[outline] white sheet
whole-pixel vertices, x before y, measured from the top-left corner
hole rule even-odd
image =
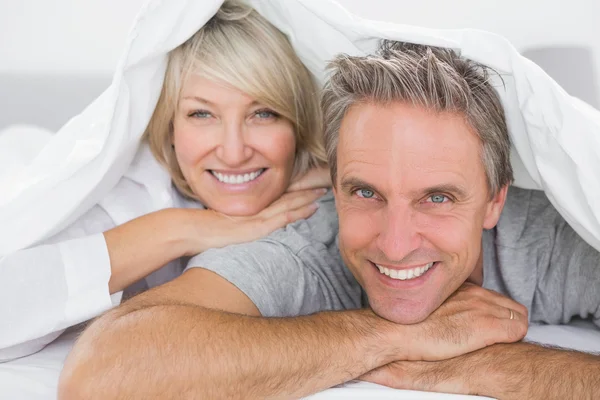
[[[43,350],[33,355],[6,363],[0,363],[0,398],[5,399],[34,400],[51,400],[56,398],[56,391],[58,379],[64,360],[72,346],[77,334],[75,329],[64,334],[58,339]],[[394,399],[399,400],[462,400],[489,399],[481,396],[467,396],[411,391],[397,390],[365,382],[350,382],[344,385],[321,392],[306,398],[312,400]],[[570,325],[552,326],[530,326],[526,340],[549,344],[590,352],[600,352],[600,331],[592,324],[588,322],[575,322]]]

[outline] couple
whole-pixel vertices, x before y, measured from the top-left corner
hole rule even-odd
[[[398,387],[464,393],[477,393],[503,398],[593,395],[599,372],[598,357],[517,342],[525,335],[528,321],[558,323],[597,312],[600,296],[597,291],[599,255],[569,228],[542,193],[507,187],[512,180],[507,130],[503,110],[484,68],[447,50],[384,41],[377,54],[366,57],[338,56],[330,65],[330,76],[322,95],[325,148],[331,172],[334,196],[310,189],[283,195],[293,178],[323,163],[315,85],[283,36],[256,13],[227,1],[222,10],[195,36],[171,54],[163,89],[146,134],[151,154],[141,151],[128,179],[122,179],[110,196],[121,200],[154,186],[138,184],[147,176],[161,180],[165,174],[148,168],[154,156],[171,174],[175,209],[153,210],[146,204],[136,204],[143,216],[121,224],[99,204],[80,224],[88,226],[120,225],[76,240],[97,244],[97,252],[66,251],[71,242],[61,242],[59,251],[83,262],[91,253],[100,256],[110,267],[110,293],[115,293],[148,275],[167,280],[179,272],[175,262],[170,270],[161,266],[187,256],[183,275],[137,296],[91,323],[67,360],[60,384],[61,398],[214,397],[299,397],[356,378]],[[295,182],[297,188],[324,186],[317,172]],[[297,221],[257,241],[220,248],[225,245],[254,240],[292,221]],[[531,372],[514,368],[526,364]]]

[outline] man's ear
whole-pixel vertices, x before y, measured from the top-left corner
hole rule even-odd
[[[504,185],[498,192],[498,193],[489,200],[486,206],[486,213],[484,217],[483,224],[483,229],[491,229],[496,226],[499,219],[505,203],[506,198],[509,185]]]

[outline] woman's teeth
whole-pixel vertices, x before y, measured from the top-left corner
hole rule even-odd
[[[254,180],[264,172],[264,169],[260,169],[254,172],[243,174],[229,174],[231,175],[223,174],[218,172],[212,171],[211,172],[220,182],[228,184],[240,184],[249,182]]]
[[[423,266],[410,269],[399,270],[391,269],[375,264],[381,273],[386,275],[393,279],[402,280],[408,280],[416,278],[420,276],[430,269],[433,266],[434,262],[432,262]]]

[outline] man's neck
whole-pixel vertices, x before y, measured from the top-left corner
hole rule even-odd
[[[483,247],[482,245],[479,258],[473,271],[467,280],[467,281],[476,285],[481,286],[483,285]]]

